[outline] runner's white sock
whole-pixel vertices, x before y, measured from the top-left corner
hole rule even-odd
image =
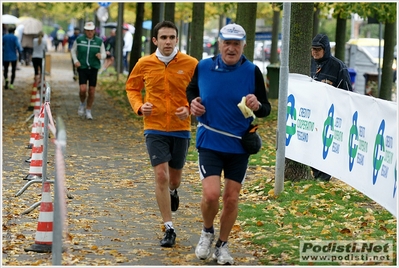
[[[164,225],[167,231],[169,229],[174,229],[173,226],[173,225],[172,221],[167,221],[169,222],[165,222]]]

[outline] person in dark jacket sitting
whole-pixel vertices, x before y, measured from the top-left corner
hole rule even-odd
[[[342,61],[335,57],[331,55],[331,51],[329,38],[324,34],[317,34],[313,39],[312,44],[312,48],[311,52],[312,56],[311,72],[311,76],[314,80],[326,83],[332,86],[349,91],[353,91],[350,76],[346,65]],[[313,175],[315,179],[319,179],[325,181],[330,181],[331,175],[327,174],[312,167]]]

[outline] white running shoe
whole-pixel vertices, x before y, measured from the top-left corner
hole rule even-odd
[[[228,244],[226,242],[223,246],[217,247],[216,248],[214,253],[212,257],[215,260],[217,260],[217,263],[223,265],[229,264],[232,265],[234,264],[234,260],[230,255],[228,248]]]
[[[195,252],[196,255],[198,259],[204,260],[208,258],[210,256],[211,250],[211,246],[215,236],[214,234],[206,232],[202,230],[201,235],[199,242],[196,247]]]
[[[86,119],[91,120],[93,119],[91,112],[91,110],[86,110]]]
[[[84,104],[80,104],[79,108],[78,109],[78,115],[82,117],[84,116],[85,112],[85,105]]]

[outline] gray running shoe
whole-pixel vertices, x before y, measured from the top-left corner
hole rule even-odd
[[[84,104],[80,104],[79,108],[78,109],[78,115],[82,117],[85,115],[85,105]]]
[[[196,255],[198,259],[204,260],[208,258],[210,256],[211,252],[211,246],[215,236],[214,234],[206,232],[203,230],[202,229],[201,236],[199,242],[196,247],[195,252]]]
[[[223,265],[229,264],[232,265],[234,264],[234,261],[229,252],[227,243],[226,242],[223,246],[217,247],[216,248],[214,253],[212,257],[213,257],[214,260],[217,260],[217,263]]]
[[[86,119],[91,120],[93,119],[91,112],[91,110],[86,110]]]

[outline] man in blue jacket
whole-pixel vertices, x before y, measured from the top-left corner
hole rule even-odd
[[[4,89],[14,89],[14,82],[16,74],[16,66],[18,57],[17,56],[17,51],[20,59],[21,59],[22,52],[22,48],[18,40],[17,36],[14,35],[15,28],[11,26],[8,30],[8,34],[3,35],[3,71],[3,75],[5,80]],[[10,63],[12,68],[11,73],[11,80],[9,86],[8,73]]]
[[[73,34],[68,38],[68,51],[71,52],[72,47],[76,39],[80,36],[81,36],[80,29],[79,27],[75,27],[74,30]],[[73,74],[73,80],[76,81],[78,76],[77,69],[73,61],[72,54],[71,57],[72,66]]]

